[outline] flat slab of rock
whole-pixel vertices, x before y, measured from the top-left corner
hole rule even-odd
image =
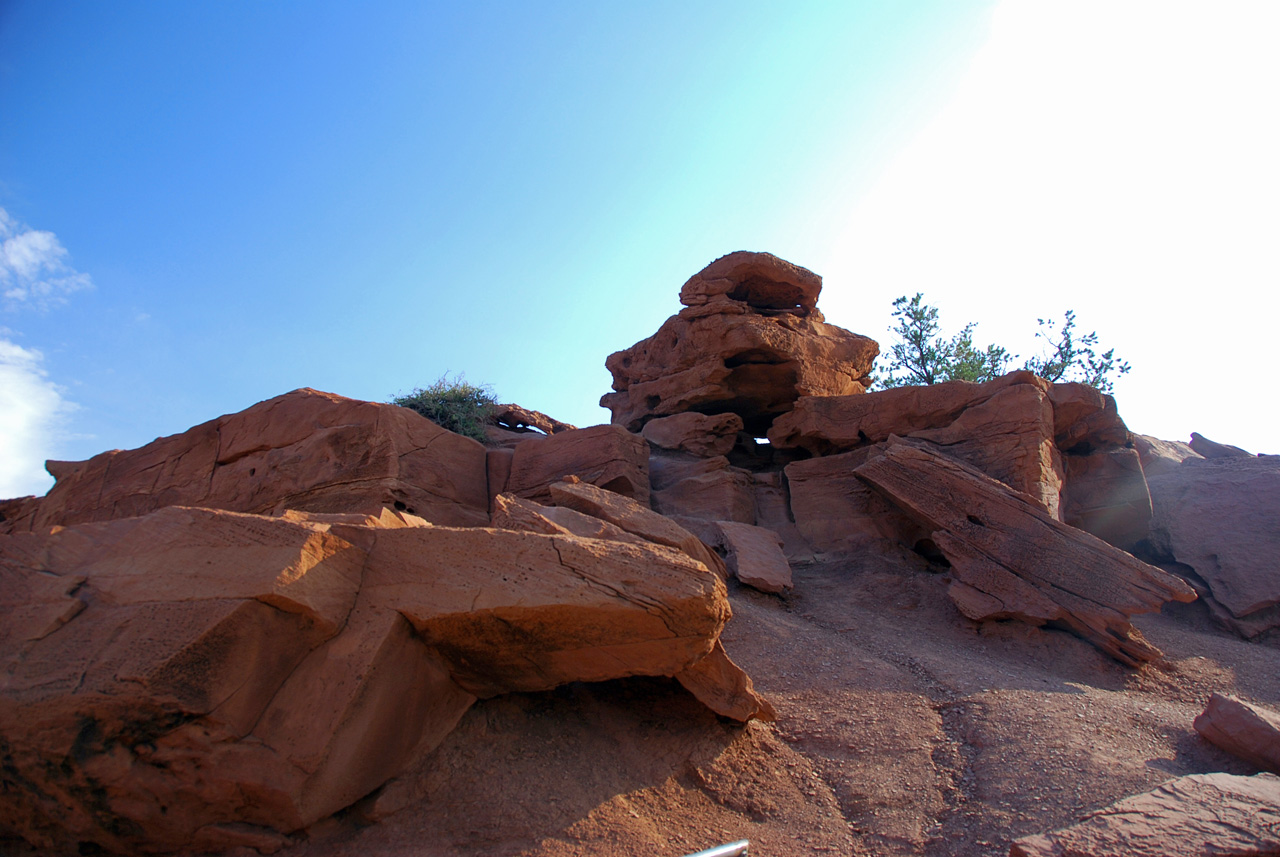
[[[1195,730],[1208,741],[1259,768],[1280,774],[1280,714],[1226,695],[1213,693],[1205,709],[1194,721]]]
[[[82,462],[50,462],[48,467],[57,480],[51,491],[19,516],[0,524],[0,532],[12,532],[137,516],[174,504],[271,515],[287,509],[378,514],[383,507],[403,509],[439,524],[482,527],[488,520],[488,495],[484,446],[448,431],[412,411],[394,405],[365,402],[303,388],[132,450],[106,452]]]
[[[727,521],[720,521],[716,523],[723,536],[723,543],[727,551],[726,564],[731,572],[744,584],[763,592],[778,594],[791,589],[793,585],[791,568],[782,550],[783,541],[779,535],[771,530],[751,525]]]
[[[1065,626],[1125,664],[1135,665],[1161,656],[1127,621],[1132,614],[1157,611],[1167,600],[1194,601],[1196,594],[1187,584],[1083,532],[1060,523],[1022,495],[969,466],[934,451],[899,441],[857,468],[854,472],[932,530],[933,541],[952,564],[951,596],[963,614],[973,619],[1016,618],[1035,624],[1053,622]]]
[[[1081,823],[1049,833],[1019,839],[1011,846],[1010,857],[1209,857],[1213,855],[1264,856],[1280,853],[1280,777],[1265,773],[1252,777],[1216,773],[1187,776],[1172,780],[1147,793],[1130,797],[1088,815]]]
[[[1232,457],[1209,459],[1189,458],[1178,466],[1148,477],[1153,509],[1149,540],[1154,553],[1190,567],[1207,585],[1213,601],[1220,605],[1219,619],[1245,637],[1253,637],[1280,626],[1280,579],[1276,559],[1280,554],[1280,456]]]
[[[478,697],[639,675],[674,676],[716,713],[739,720],[772,713],[716,643],[731,613],[723,581],[682,550],[629,537],[624,541],[577,537],[520,509],[541,531],[443,527],[404,514],[288,513],[277,518],[171,505],[145,516],[0,537],[0,741],[5,755],[0,826],[57,853],[74,853],[90,843],[118,853],[280,848],[289,834],[354,803],[436,747]],[[634,502],[590,485],[583,487],[623,503]]]

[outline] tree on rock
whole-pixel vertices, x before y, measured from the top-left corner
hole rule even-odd
[[[462,375],[451,380],[447,373],[426,388],[418,388],[408,395],[398,395],[391,400],[392,404],[411,409],[446,429],[482,442],[486,440],[486,427],[497,403],[492,391],[486,386],[467,383]]]
[[[891,332],[897,340],[890,348],[890,361],[888,375],[877,379],[877,385],[884,388],[914,385],[927,385],[956,380],[985,382],[1005,374],[1017,356],[998,345],[976,346],[972,338],[977,323],[970,322],[949,340],[942,336],[938,309],[923,302],[922,292],[910,298],[903,296],[895,300],[893,316],[897,321]],[[1075,330],[1075,313],[1069,309],[1060,328],[1055,320],[1039,319],[1037,336],[1048,344],[1047,353],[1029,358],[1022,367],[1052,382],[1073,381],[1085,383],[1106,394],[1113,391],[1112,373],[1123,375],[1130,371],[1131,365],[1115,356],[1113,348],[1098,355],[1096,331],[1078,336]]]

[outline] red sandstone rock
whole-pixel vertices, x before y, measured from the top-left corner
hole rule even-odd
[[[515,433],[526,433],[533,429],[549,436],[560,432],[574,430],[578,427],[560,421],[538,411],[527,409],[515,404],[499,404],[494,406],[489,418],[497,427]]]
[[[1168,781],[1152,791],[1125,799],[1086,816],[1079,824],[1048,833],[1019,839],[1011,846],[1010,857],[1208,857],[1212,855],[1266,856],[1280,853],[1280,779],[1268,773],[1250,777],[1216,773],[1192,775]]]
[[[670,454],[653,454],[650,459],[651,475],[655,475],[651,504],[655,510],[665,516],[679,516],[712,520],[729,520],[750,524],[755,522],[755,508],[751,474],[747,470],[730,466],[727,458],[721,456],[705,459],[682,459]]]
[[[217,850],[246,845],[269,852],[285,842],[284,836],[362,798],[438,744],[477,696],[634,675],[674,675],[721,715],[752,717],[769,712],[744,675],[717,654],[716,640],[730,612],[723,584],[700,562],[666,546],[490,529],[437,527],[413,516],[383,511],[375,516],[291,512],[276,518],[171,506],[145,516],[0,537],[0,728],[7,771],[0,823],[40,846],[65,851],[87,842],[115,851]]]
[[[1196,593],[1185,583],[1087,534],[1056,521],[1019,494],[973,468],[931,450],[898,442],[856,469],[856,474],[890,497],[892,501],[933,530],[932,540],[952,564],[951,594],[961,611],[973,619],[1018,618],[1033,624],[1058,622],[1124,663],[1135,665],[1161,656],[1127,621],[1131,614],[1156,611],[1168,600],[1193,601]]]
[[[549,486],[568,475],[647,504],[649,500],[648,445],[641,437],[612,424],[560,432],[548,437],[533,437],[516,446],[505,491],[525,498],[544,501],[550,499]]]
[[[488,504],[484,448],[474,441],[448,431],[408,409],[304,389],[294,391],[133,450],[106,452],[84,462],[50,462],[58,482],[30,515],[0,530],[12,532],[142,515],[166,506],[185,505],[266,514],[292,508],[324,512],[354,511],[376,513],[384,507],[402,508],[437,523],[464,526],[486,525]]]
[[[783,551],[788,560],[799,562],[814,560],[813,548],[801,532],[791,511],[787,479],[781,470],[754,474],[752,488],[756,513],[756,525],[775,531],[783,540]]]
[[[1053,442],[1055,418],[1048,393],[1050,385],[1028,372],[1015,372],[983,384],[957,381],[929,386],[896,388],[855,396],[800,399],[794,411],[777,419],[769,434],[772,444],[782,448],[803,448],[820,455],[867,446],[895,435],[928,440],[946,449],[948,454],[1031,496],[1051,514],[1057,516],[1062,478],[1060,455]]]
[[[758,310],[785,312],[803,316],[813,313],[822,287],[822,278],[808,270],[792,264],[769,253],[738,251],[721,257],[689,279],[681,289],[680,302],[686,306],[694,307],[725,300],[745,303]]]
[[[685,298],[693,304],[667,320],[653,336],[609,357],[605,363],[613,376],[613,390],[600,400],[613,413],[612,422],[638,432],[650,419],[695,411],[708,414],[735,413],[743,419],[745,431],[761,437],[775,416],[787,412],[799,396],[822,396],[861,393],[867,386],[878,345],[872,340],[822,322],[816,310],[804,309],[809,299],[792,283],[764,273],[726,273],[738,263],[725,262],[726,272],[701,281],[696,277],[686,287]],[[771,270],[794,267],[768,256]]]
[[[492,526],[497,528],[537,532],[553,535],[573,535],[581,537],[638,544],[653,544],[606,521],[565,507],[545,506],[510,495],[500,495],[495,500],[495,506],[492,517]]]
[[[604,520],[647,541],[676,548],[699,562],[724,580],[729,574],[723,561],[697,537],[667,518],[627,498],[587,484],[567,481],[551,485],[551,496],[556,505]]]
[[[1062,494],[1062,517],[1065,523],[1086,531],[1121,549],[1133,552],[1137,544],[1147,537],[1152,511],[1150,495],[1138,452],[1134,449],[1120,447],[1094,452],[1087,455],[1063,455],[1063,464],[1065,482]]]
[[[1198,454],[1208,459],[1227,458],[1253,458],[1252,454],[1241,448],[1231,445],[1218,443],[1209,439],[1193,431],[1189,446]]]
[[[1213,599],[1226,610],[1222,618],[1239,633],[1250,637],[1280,626],[1280,576],[1274,572],[1280,550],[1280,457],[1274,456],[1189,459],[1177,467],[1147,478],[1153,505],[1150,542],[1153,553],[1190,567],[1207,584]]]
[[[720,414],[713,416],[690,412],[652,420],[645,424],[640,434],[652,444],[665,449],[685,451],[699,456],[724,456],[733,448],[737,434],[743,427],[742,419],[735,414]]]
[[[791,589],[793,585],[791,568],[782,550],[782,540],[777,533],[760,527],[727,521],[718,521],[717,525],[723,535],[723,543],[727,549],[726,564],[731,572],[744,584],[763,592],[780,593]]]
[[[1115,399],[1084,383],[1052,383],[1048,390],[1054,413],[1054,441],[1061,450],[1078,454],[1087,454],[1092,451],[1128,445],[1132,436],[1118,414]]]
[[[879,444],[850,452],[795,462],[786,467],[785,474],[789,488],[791,509],[797,527],[809,545],[819,552],[835,554],[863,551],[877,542],[889,540],[911,546],[929,534],[918,523],[855,474],[856,468],[881,452],[884,445]]]
[[[1208,741],[1264,770],[1280,774],[1280,714],[1229,696],[1213,693],[1205,709],[1194,721],[1195,730]]]
[[[1134,447],[1139,454],[1144,473],[1148,477],[1165,473],[1175,468],[1188,458],[1204,458],[1186,443],[1173,441],[1165,441],[1150,436],[1134,434],[1133,437]]]

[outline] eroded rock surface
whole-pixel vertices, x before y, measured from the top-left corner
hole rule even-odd
[[[547,437],[534,437],[515,446],[504,491],[526,498],[544,501],[550,498],[549,485],[568,475],[647,504],[650,490],[648,457],[648,447],[643,438],[614,425],[601,425],[588,428],[563,431]]]
[[[407,408],[361,401],[302,388],[132,450],[106,452],[82,462],[48,462],[56,483],[46,496],[25,509],[25,514],[0,523],[0,532],[30,530],[142,515],[170,505],[185,505],[269,515],[287,509],[378,514],[385,506],[405,510],[436,523],[458,526],[483,526],[489,521],[485,451],[479,443],[448,431]]]
[[[1079,824],[1046,834],[1017,839],[1010,851],[1010,857],[1109,857],[1122,854],[1128,857],[1204,857],[1208,855],[1266,856],[1280,853],[1280,777],[1265,773],[1252,777],[1218,773],[1187,776],[1172,780],[1150,792],[1125,799],[1091,814]]]
[[[1280,774],[1280,713],[1250,704],[1232,696],[1216,693],[1210,697],[1205,709],[1194,721],[1195,730],[1208,741],[1234,755],[1245,760],[1261,769]]]
[[[612,413],[612,422],[637,432],[651,419],[689,412],[740,415],[749,434],[762,437],[775,417],[789,410],[799,396],[852,394],[865,390],[878,346],[873,340],[823,322],[813,306],[820,287],[820,278],[768,254],[738,253],[718,260],[687,284],[681,296],[687,307],[666,321],[653,336],[611,356],[605,362],[613,377],[613,390],[600,400]]]
[[[1189,567],[1208,589],[1211,605],[1220,621],[1247,637],[1255,637],[1280,626],[1280,574],[1275,569],[1280,550],[1280,456],[1243,457],[1233,456],[1214,459],[1189,458],[1180,465],[1147,478],[1154,508],[1149,543],[1154,556]]]
[[[477,697],[635,675],[673,675],[723,716],[748,718],[769,710],[715,642],[731,613],[721,579],[680,550],[647,541],[609,541],[566,534],[433,526],[412,516],[293,513],[272,517],[172,506],[145,516],[0,537],[0,652],[5,678],[0,694],[0,728],[5,750],[5,800],[0,803],[0,824],[42,847],[73,851],[87,843],[116,852],[222,849],[245,845],[270,852],[290,833],[352,804],[438,744]]]
[[[1190,602],[1197,596],[1187,584],[1087,534],[1058,522],[1023,496],[973,468],[932,450],[898,441],[856,469],[856,474],[892,499],[894,503],[932,529],[932,540],[952,564],[951,595],[962,613],[974,619],[1017,618],[1032,624],[1060,623],[1124,663],[1135,665],[1161,656],[1127,620],[1132,614],[1156,611],[1168,600]]]

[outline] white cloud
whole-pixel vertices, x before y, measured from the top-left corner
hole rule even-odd
[[[66,416],[75,407],[64,399],[60,388],[49,380],[42,366],[43,356],[38,350],[24,348],[7,339],[0,338],[0,498],[45,493],[54,481],[41,467],[45,459],[52,456]]]
[[[1280,115],[1273,107],[1280,99],[1280,3],[1189,3],[1172,0],[1071,0],[1067,2],[1007,2],[993,16],[992,29],[951,102],[898,158],[855,209],[825,274],[829,282],[848,282],[857,292],[823,298],[828,318],[855,318],[899,295],[923,291],[953,329],[978,320],[977,340],[1002,342],[1027,355],[1035,318],[1076,310],[1082,330],[1094,330],[1135,368],[1116,385],[1121,412],[1135,430],[1185,440],[1192,430],[1257,451],[1280,452],[1274,425],[1256,408],[1258,367],[1272,365],[1271,326],[1280,312],[1280,256],[1274,248],[1280,229]]]
[[[65,262],[68,254],[53,232],[30,229],[13,218],[0,207],[0,294],[6,311],[26,307],[44,309],[65,303],[70,293],[92,288],[93,284],[89,275],[77,271]]]

